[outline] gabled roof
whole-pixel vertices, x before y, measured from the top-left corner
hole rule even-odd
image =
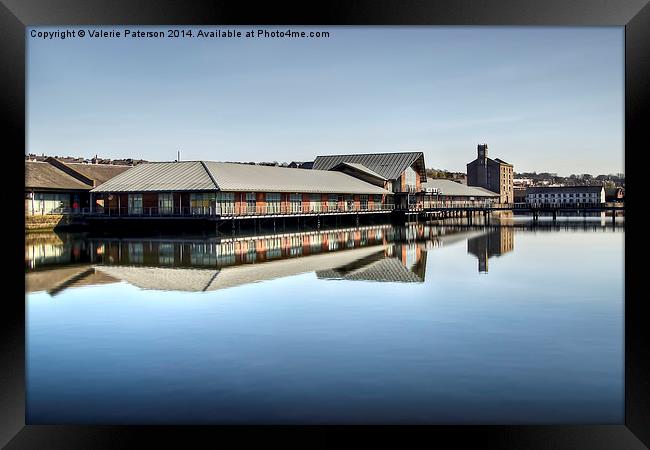
[[[102,164],[64,163],[51,157],[44,161],[25,161],[25,187],[32,189],[84,190],[88,191],[92,189],[93,185],[97,186],[102,183],[129,169],[129,166]]]
[[[217,189],[213,181],[200,161],[183,161],[181,162],[166,162],[144,163],[135,166],[95,188],[92,192],[146,192],[169,191],[208,191]]]
[[[389,180],[394,180],[398,178],[403,171],[415,164],[422,181],[426,181],[426,172],[423,152],[395,152],[393,153],[350,154],[348,155],[331,155],[319,156],[315,159],[313,169],[318,170],[330,170],[342,162],[363,164],[362,165]]]
[[[500,194],[485,189],[472,186],[469,186],[446,179],[433,179],[429,178],[426,182],[421,184],[422,190],[433,189],[439,191],[441,195],[452,196],[485,197],[498,197]]]
[[[31,189],[48,189],[71,190],[81,190],[88,191],[93,187],[68,174],[47,162],[35,161],[25,161],[25,187]]]
[[[386,181],[386,178],[374,171],[370,169],[359,163],[341,162],[332,168],[333,171],[341,167],[349,167],[358,171],[364,173],[381,180]]]
[[[96,164],[74,163],[64,163],[69,167],[79,173],[95,181],[95,187],[118,175],[131,168],[132,166],[112,164]]]
[[[206,161],[182,161],[184,162],[142,163],[123,173],[94,189],[93,192],[149,192],[172,191],[219,191],[319,193],[380,194],[389,194],[389,191],[340,172],[301,170],[280,167]]]

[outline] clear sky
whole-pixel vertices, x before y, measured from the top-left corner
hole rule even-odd
[[[490,155],[514,164],[516,171],[605,174],[623,172],[624,130],[624,29],[620,27],[559,28],[554,27],[281,27],[285,31],[329,31],[329,38],[89,38],[44,39],[27,35],[27,152],[47,155],[174,160],[180,149],[182,159],[288,162],[310,160],[321,154],[424,151],[427,167],[465,172],[465,164],[476,157],[476,144],[487,142]],[[176,27],[180,29],[229,30],[235,27]],[[132,29],[164,31],[170,27],[126,27]],[[54,31],[62,28],[40,27],[37,31]],[[102,27],[103,31],[121,30],[125,27]],[[243,33],[260,27],[237,27]]]

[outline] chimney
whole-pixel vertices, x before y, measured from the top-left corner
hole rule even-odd
[[[488,149],[488,148],[487,144],[478,144],[477,148],[478,150],[478,159],[479,159],[481,163],[485,163],[487,159]]]

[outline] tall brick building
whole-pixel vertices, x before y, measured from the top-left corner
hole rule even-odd
[[[501,203],[511,203],[514,201],[513,178],[514,174],[512,165],[498,158],[494,159],[488,158],[488,149],[487,144],[478,144],[478,158],[467,164],[467,185],[482,187],[499,194]]]

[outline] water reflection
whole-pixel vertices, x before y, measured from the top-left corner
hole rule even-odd
[[[622,423],[624,412],[622,229],[594,223],[538,226],[532,230],[514,220],[511,225],[480,227],[460,223],[398,227],[383,225],[321,231],[298,231],[269,235],[118,237],[79,235],[28,235],[25,255],[27,285],[26,308],[26,421],[31,424],[85,423],[100,424],[260,423],[297,424],[348,423]],[[539,285],[539,279],[554,279],[553,286]]]
[[[437,247],[466,241],[468,253],[478,258],[478,273],[488,273],[488,259],[513,251],[516,226],[509,220],[508,225],[470,226],[452,220],[441,225],[421,224],[399,227],[388,225],[380,225],[320,231],[292,231],[280,234],[166,237],[96,237],[80,234],[64,234],[46,233],[27,236],[25,251],[26,283],[28,292],[43,291],[55,295],[69,288],[99,284],[115,283],[123,281],[143,289],[191,291],[209,291],[312,272],[320,279],[355,280],[420,283],[425,281],[427,252]],[[606,229],[596,223],[578,225],[565,223],[536,229],[551,231]]]
[[[502,227],[492,231],[488,232],[480,236],[467,239],[467,251],[475,256],[478,260],[478,269],[479,273],[488,273],[488,259],[494,256],[498,256],[510,252],[514,249],[514,230],[510,227]]]

